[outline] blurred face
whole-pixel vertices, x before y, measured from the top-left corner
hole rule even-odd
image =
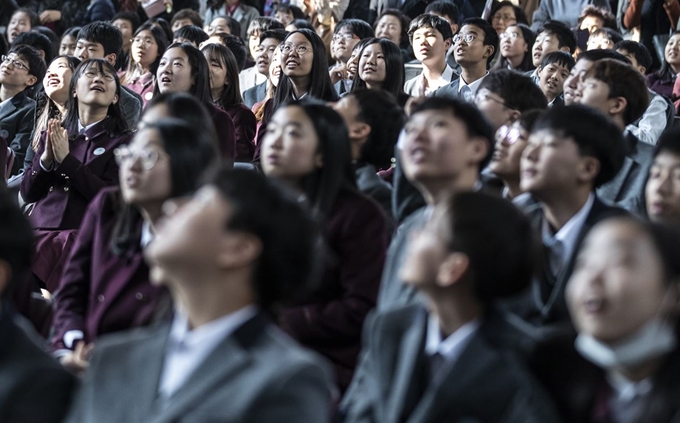
[[[99,70],[94,64],[85,69],[83,73],[78,79],[75,88],[76,97],[80,105],[82,104],[92,106],[107,107],[117,102],[119,97],[116,95],[117,85],[115,79],[115,75],[106,69]]]
[[[347,63],[347,68],[349,76],[353,79],[356,74],[358,70],[360,55],[362,49],[356,46],[352,51],[350,58]]]
[[[674,153],[663,149],[656,157],[650,170],[646,188],[646,208],[651,221],[664,223],[680,223],[680,155]]]
[[[528,143],[523,152],[520,166],[521,172],[520,189],[530,192],[541,199],[547,195],[554,194],[563,190],[572,190],[579,182],[579,171],[584,165],[584,161],[579,152],[578,146],[572,139],[563,137],[549,130],[540,130],[530,135]]]
[[[500,43],[501,55],[506,58],[523,56],[528,53],[529,47],[523,37],[523,34],[520,28],[515,26],[510,26],[500,36],[501,41]]]
[[[680,67],[680,34],[677,34],[670,37],[665,49],[665,60],[672,66],[676,69]]]
[[[583,30],[588,30],[591,34],[604,26],[604,20],[599,17],[591,15],[587,15],[583,20],[579,28]]]
[[[384,15],[378,22],[375,28],[375,36],[379,38],[383,38],[388,39],[397,45],[400,45],[402,33],[402,28],[400,20],[396,16],[390,15]]]
[[[436,29],[428,27],[424,27],[414,31],[412,38],[412,44],[414,53],[417,59],[425,64],[430,63],[434,64],[445,60],[446,54],[451,45],[452,40],[444,40],[442,34]]]
[[[63,37],[60,43],[59,55],[74,55],[76,44],[76,40],[73,36],[69,35]]]
[[[46,94],[55,102],[63,105],[67,102],[69,95],[68,91],[72,76],[72,71],[66,58],[58,58],[53,61],[48,68],[44,79],[43,80],[43,84]]]
[[[498,129],[496,133],[496,139],[494,153],[489,168],[494,173],[503,179],[519,180],[520,176],[520,164],[522,154],[527,145],[529,133],[521,127],[518,121],[509,126],[505,125]]]
[[[132,59],[144,69],[148,69],[158,57],[159,53],[158,49],[158,45],[152,32],[148,30],[143,30],[134,37],[131,50]]]
[[[604,49],[612,49],[614,46],[614,42],[605,35],[591,35],[587,42],[587,50]]]
[[[359,37],[353,34],[347,26],[343,27],[333,36],[331,44],[332,54],[333,58],[345,64],[350,58],[353,49],[360,40]]]
[[[288,37],[281,46],[281,58],[283,73],[290,77],[309,76],[312,70],[314,54],[312,46],[305,36],[299,33],[294,33]]]
[[[82,61],[89,59],[100,58],[105,58],[105,51],[103,45],[100,43],[95,43],[89,42],[83,39],[78,39],[76,45],[74,55]]]
[[[566,80],[563,87],[565,104],[570,105],[580,102],[582,83],[583,85],[583,78],[588,71],[592,68],[593,62],[582,59],[577,61]]]
[[[163,142],[159,133],[156,129],[140,129],[129,146],[120,148],[116,157],[120,167],[119,175],[121,192],[123,199],[126,203],[142,206],[161,203],[171,195],[171,176],[170,159],[164,148]]]
[[[579,254],[574,270],[566,289],[566,297],[572,319],[579,333],[589,335],[605,343],[613,344],[633,334],[644,325],[659,315],[664,316],[664,300],[668,291],[664,279],[661,258],[649,237],[631,221],[617,219],[604,221],[590,231]]]
[[[277,88],[282,72],[281,61],[281,53],[278,48],[274,53],[272,60],[270,64],[269,73],[270,82]]]
[[[14,40],[20,33],[27,32],[31,30],[31,25],[30,18],[25,12],[19,11],[13,14],[9,23],[7,27],[7,38],[10,44],[14,41]]]
[[[289,25],[294,19],[293,13],[290,11],[277,11],[275,14],[274,18],[279,21],[285,26]]]
[[[131,45],[134,32],[132,23],[130,21],[122,19],[117,19],[111,23],[120,30],[122,36],[123,42],[123,50],[129,49]]]
[[[251,30],[248,34],[248,45],[250,57],[255,58],[257,53],[258,46],[259,48],[261,31],[259,30]]]
[[[161,93],[170,92],[190,92],[194,79],[188,57],[181,48],[173,48],[167,50],[161,59],[159,65],[157,72],[157,78],[159,89]]]
[[[421,230],[413,232],[408,247],[408,253],[401,269],[401,278],[404,282],[417,288],[427,290],[436,286],[440,267],[450,254],[447,247],[448,241],[445,236],[450,230],[445,218],[447,213],[437,208],[432,217]]]
[[[645,67],[640,65],[637,60],[634,54],[631,53],[626,50],[622,49],[620,49],[616,51],[629,59],[634,69],[638,70],[642,75],[646,75],[646,69]]]
[[[359,61],[359,72],[360,78],[366,82],[367,86],[371,89],[380,88],[384,82],[386,77],[386,65],[385,58],[381,45],[376,43],[365,47]]]
[[[210,88],[214,91],[220,89],[222,89],[228,84],[226,66],[222,61],[217,58],[210,58],[206,51],[204,55],[209,64],[210,80]]]
[[[559,42],[557,38],[554,34],[546,32],[542,32],[537,36],[532,49],[532,58],[533,64],[537,69],[541,64],[541,62],[545,54],[559,50]]]
[[[182,18],[184,19],[179,19],[175,21],[172,25],[172,30],[173,34],[178,30],[184,26],[193,25],[193,22],[188,18]]]
[[[493,27],[499,35],[504,32],[508,26],[513,25],[517,23],[515,12],[513,8],[509,6],[504,6],[495,13],[492,18],[492,25]]]
[[[504,124],[512,120],[513,114],[513,110],[508,108],[505,104],[505,100],[499,95],[485,88],[479,89],[475,97],[475,103],[477,107],[484,115],[495,130],[499,128]]]
[[[319,144],[316,132],[312,122],[300,107],[291,106],[278,109],[267,126],[267,131],[263,139],[261,162],[262,169],[265,175],[286,180],[298,185],[303,178],[322,166],[321,156],[318,152]]]
[[[545,95],[549,100],[553,99],[562,93],[565,80],[569,77],[570,71],[567,67],[557,62],[554,62],[547,65],[543,68],[539,69],[539,86]]]
[[[485,155],[488,147],[484,141],[478,142],[469,138],[465,124],[449,111],[427,110],[412,115],[405,127],[405,135],[403,139],[402,160],[404,173],[410,181],[426,184],[431,181],[451,180],[456,178],[467,169],[471,167],[476,167]]]
[[[14,53],[8,53],[7,56],[8,60],[2,61],[0,65],[0,83],[7,87],[20,88],[35,84],[37,80],[34,76],[30,74],[29,65],[27,60],[21,56]]]
[[[581,95],[577,102],[595,108],[608,115],[611,116],[615,113],[613,109],[615,108],[617,99],[613,98],[610,98],[610,90],[607,84],[594,78],[586,78],[581,86],[580,91]]]
[[[269,70],[270,64],[277,49],[280,44],[279,40],[274,38],[267,38],[262,41],[255,51],[255,56],[254,56],[258,72],[264,75],[269,75]]]
[[[222,17],[217,17],[210,23],[206,31],[206,32],[210,37],[214,34],[223,33],[229,34],[231,33],[226,19]]]
[[[446,15],[438,14],[440,13],[431,12],[430,14],[441,17],[442,18],[446,20],[449,24],[451,28],[452,34],[457,34],[459,27],[457,23],[452,21],[452,18]]]
[[[485,35],[483,30],[473,25],[464,25],[454,39],[454,56],[457,62],[462,66],[478,64],[480,62],[485,62],[493,50],[493,46],[485,46],[483,42]],[[465,41],[466,38],[472,38],[469,42]]]
[[[333,105],[333,109],[340,114],[351,135],[351,129],[357,122],[358,104],[353,95],[348,95],[343,97],[337,102]]]

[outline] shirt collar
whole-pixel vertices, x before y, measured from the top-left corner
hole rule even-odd
[[[149,222],[145,220],[144,220],[142,224],[141,232],[140,245],[143,249],[144,248],[153,240],[154,236],[151,230],[151,226]]]
[[[466,323],[445,339],[442,339],[438,318],[435,314],[431,313],[428,319],[425,349],[426,353],[431,356],[438,352],[447,362],[452,362],[456,360],[465,348],[472,337],[481,324],[480,319],[475,319]]]
[[[460,92],[463,86],[469,86],[471,92],[473,96],[477,94],[476,93],[484,78],[489,74],[488,70],[484,76],[469,84],[465,82],[462,76],[462,74],[459,78],[459,83],[458,92]]]
[[[103,121],[103,118],[102,120],[92,123],[86,126],[83,126],[79,119],[78,122],[78,128],[79,132],[83,132],[88,130],[97,124]]]
[[[562,258],[571,257],[581,228],[582,228],[594,203],[595,197],[591,192],[586,202],[578,212],[561,228],[553,235],[550,227],[547,221],[543,218],[542,233],[543,243],[549,247],[558,241],[562,243],[564,250]]]

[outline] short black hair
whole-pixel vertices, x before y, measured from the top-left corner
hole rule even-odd
[[[643,44],[630,40],[623,40],[615,44],[613,48],[616,51],[623,50],[629,53],[634,56],[636,61],[637,61],[638,65],[642,66],[648,71],[652,65],[653,60],[651,55],[648,49]]]
[[[583,8],[580,14],[578,20],[578,24],[579,26],[586,17],[590,16],[594,16],[603,20],[603,26],[609,28],[616,29],[617,25],[615,16],[608,10],[592,5],[588,5]]]
[[[260,36],[260,43],[269,38],[273,38],[279,41],[279,43],[282,43],[285,39],[287,35],[287,31],[278,29],[277,30],[273,30],[263,31]]]
[[[297,6],[290,4],[278,4],[274,10],[274,14],[278,12],[286,13],[290,12],[293,16],[293,20],[298,19],[305,19],[305,13]]]
[[[470,279],[474,293],[478,300],[484,304],[489,304],[498,299],[514,295],[522,291],[530,284],[538,263],[539,244],[528,219],[513,205],[499,197],[479,192],[461,192],[456,194],[449,200],[446,221],[448,225],[446,237],[449,251],[464,253],[469,259],[467,275]]]
[[[570,53],[574,53],[577,43],[576,37],[570,28],[564,22],[553,20],[548,20],[541,26],[537,32],[537,36],[544,32],[555,35],[558,41],[558,48],[568,47]]]
[[[111,54],[119,54],[122,47],[122,35],[119,29],[110,23],[102,21],[96,21],[84,26],[80,31],[78,35],[78,40],[84,40],[88,42],[101,44],[104,49],[104,55],[107,56]]]
[[[29,19],[31,25],[31,29],[41,25],[41,22],[38,14],[34,11],[28,8],[26,8],[22,7],[13,11],[11,15],[12,16],[16,15],[18,13],[23,13],[27,15]]]
[[[481,18],[469,18],[462,22],[462,26],[468,25],[472,25],[477,27],[481,29],[484,33],[483,45],[489,45],[493,47],[493,51],[491,55],[487,58],[487,70],[491,63],[496,56],[498,52],[499,48],[499,37],[495,29],[485,20]]]
[[[298,30],[301,29],[309,29],[314,31],[315,29],[311,23],[308,20],[304,19],[296,19],[288,25],[294,25]]]
[[[662,153],[667,152],[680,156],[680,128],[669,128],[661,135],[658,141],[657,145],[655,149],[654,156],[655,157]]]
[[[46,74],[47,66],[37,50],[29,45],[24,44],[20,44],[11,48],[9,52],[21,57],[28,62],[29,74],[37,78],[37,83],[41,82]]]
[[[541,69],[543,69],[547,66],[553,63],[566,67],[570,71],[575,65],[575,61],[572,56],[572,55],[564,51],[558,50],[544,55],[541,61]]]
[[[409,44],[407,32],[410,24],[411,19],[405,14],[398,9],[385,9],[381,14],[374,23],[374,30],[376,29],[379,22],[384,16],[392,16],[398,19],[400,23],[401,29],[400,37],[398,45],[401,48],[407,48]]]
[[[594,188],[598,187],[612,179],[622,167],[625,156],[625,149],[622,131],[606,116],[599,111],[583,105],[568,105],[549,108],[537,121],[532,132],[546,130],[572,140],[577,144],[581,156],[590,156],[596,158],[600,164],[600,170],[594,181]]]
[[[226,22],[229,29],[231,35],[238,36],[240,39],[241,30],[241,26],[240,22],[233,18],[228,16],[215,16],[211,22],[211,23],[217,19],[224,19]]]
[[[226,229],[241,231],[255,236],[261,242],[261,253],[256,261],[253,280],[253,289],[258,305],[264,309],[269,310],[297,299],[311,288],[319,260],[318,245],[318,230],[311,215],[303,209],[295,197],[290,195],[273,181],[258,173],[246,170],[222,168],[211,177],[208,183],[215,187],[231,206],[231,213],[225,225]]]
[[[492,7],[487,20],[489,24],[493,26],[493,18],[500,9],[504,7],[511,7],[515,15],[516,23],[524,24],[528,24],[527,16],[524,9],[514,4],[508,0],[504,0],[502,1],[497,1],[493,3]]]
[[[421,28],[431,28],[437,30],[442,36],[444,40],[448,40],[452,39],[454,34],[452,32],[449,23],[444,19],[436,15],[430,14],[422,14],[413,19],[410,24],[408,31],[408,35],[411,43],[412,43],[413,36],[416,31]]]
[[[54,47],[52,41],[45,35],[33,30],[17,35],[11,45],[11,48],[21,45],[25,45],[33,47],[34,49],[44,51],[45,63],[50,63],[54,55]]]
[[[284,29],[284,25],[279,21],[271,17],[261,17],[256,18],[251,21],[247,30],[247,35],[250,36],[257,34],[258,36],[261,32],[274,29]]]
[[[239,72],[243,70],[245,66],[246,59],[248,54],[245,43],[240,37],[236,35],[220,33],[221,34],[213,34],[213,36],[219,36],[223,44],[231,51],[235,58],[238,66]]]
[[[488,122],[480,111],[474,106],[458,98],[448,97],[429,97],[413,109],[411,116],[421,112],[432,110],[447,111],[462,122],[466,128],[468,137],[482,137],[488,142],[488,152],[486,157],[480,162],[479,167],[480,172],[487,166],[490,161],[493,154],[494,138],[495,133],[492,127]]]
[[[337,23],[334,30],[334,34],[337,34],[341,29],[345,28],[351,33],[355,35],[360,39],[368,38],[372,38],[375,36],[374,29],[366,22],[360,19],[344,19]]]
[[[622,41],[623,39],[622,35],[617,31],[610,28],[604,27],[598,29],[591,34],[590,37],[603,36],[610,40],[614,44]]]
[[[577,61],[581,60],[585,60],[589,61],[594,62],[605,59],[612,59],[626,64],[631,65],[631,61],[626,57],[616,51],[612,49],[595,49],[583,52],[577,57]]]
[[[449,17],[452,23],[458,24],[460,19],[460,13],[459,9],[456,4],[448,0],[436,0],[428,5],[425,10],[425,14],[426,13],[441,15]]]
[[[174,33],[173,40],[178,38],[182,38],[190,41],[198,47],[202,42],[206,41],[209,37],[203,30],[203,29],[195,25],[185,25],[179,29]]]
[[[523,112],[517,120],[517,122],[521,128],[529,133],[533,131],[536,123],[538,119],[542,116],[546,109],[534,109]]]
[[[28,272],[30,268],[34,252],[33,230],[30,224],[18,206],[16,199],[16,195],[12,195],[8,192],[0,192],[0,261],[6,261],[11,269],[11,278],[9,286],[0,295],[4,298],[10,298],[13,292],[13,287],[22,280]]]
[[[125,20],[131,23],[132,27],[133,34],[139,27],[142,23],[139,17],[136,13],[127,11],[121,11],[114,15],[111,21],[112,23],[118,20]],[[182,11],[178,12],[179,13]]]
[[[506,69],[502,69],[488,74],[482,81],[478,90],[486,89],[500,96],[505,101],[505,106],[511,109],[517,110],[523,113],[532,109],[543,109],[547,108],[547,99],[539,87],[535,84],[531,78],[518,72]]]
[[[180,9],[173,17],[170,23],[172,27],[176,21],[183,19],[188,19],[192,21],[192,24],[202,28],[204,25],[204,20],[198,12],[191,9]]]

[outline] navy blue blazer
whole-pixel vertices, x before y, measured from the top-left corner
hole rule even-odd
[[[461,98],[459,91],[460,78],[455,78],[448,84],[440,88],[435,91],[434,96],[441,97],[447,97]]]
[[[22,91],[14,96],[6,106],[0,109],[0,137],[4,138],[15,153],[15,160],[12,169],[12,175],[16,174],[21,170],[26,152],[31,140],[31,136],[34,128],[36,102],[27,95],[26,91]]]

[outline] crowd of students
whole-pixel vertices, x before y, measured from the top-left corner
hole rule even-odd
[[[0,5],[0,290],[0,419],[4,422],[412,422],[680,422],[680,129],[674,128],[680,101],[680,2],[676,0],[579,0],[504,1],[481,0],[296,2],[221,0],[157,0],[155,5],[134,0],[10,0]]]

